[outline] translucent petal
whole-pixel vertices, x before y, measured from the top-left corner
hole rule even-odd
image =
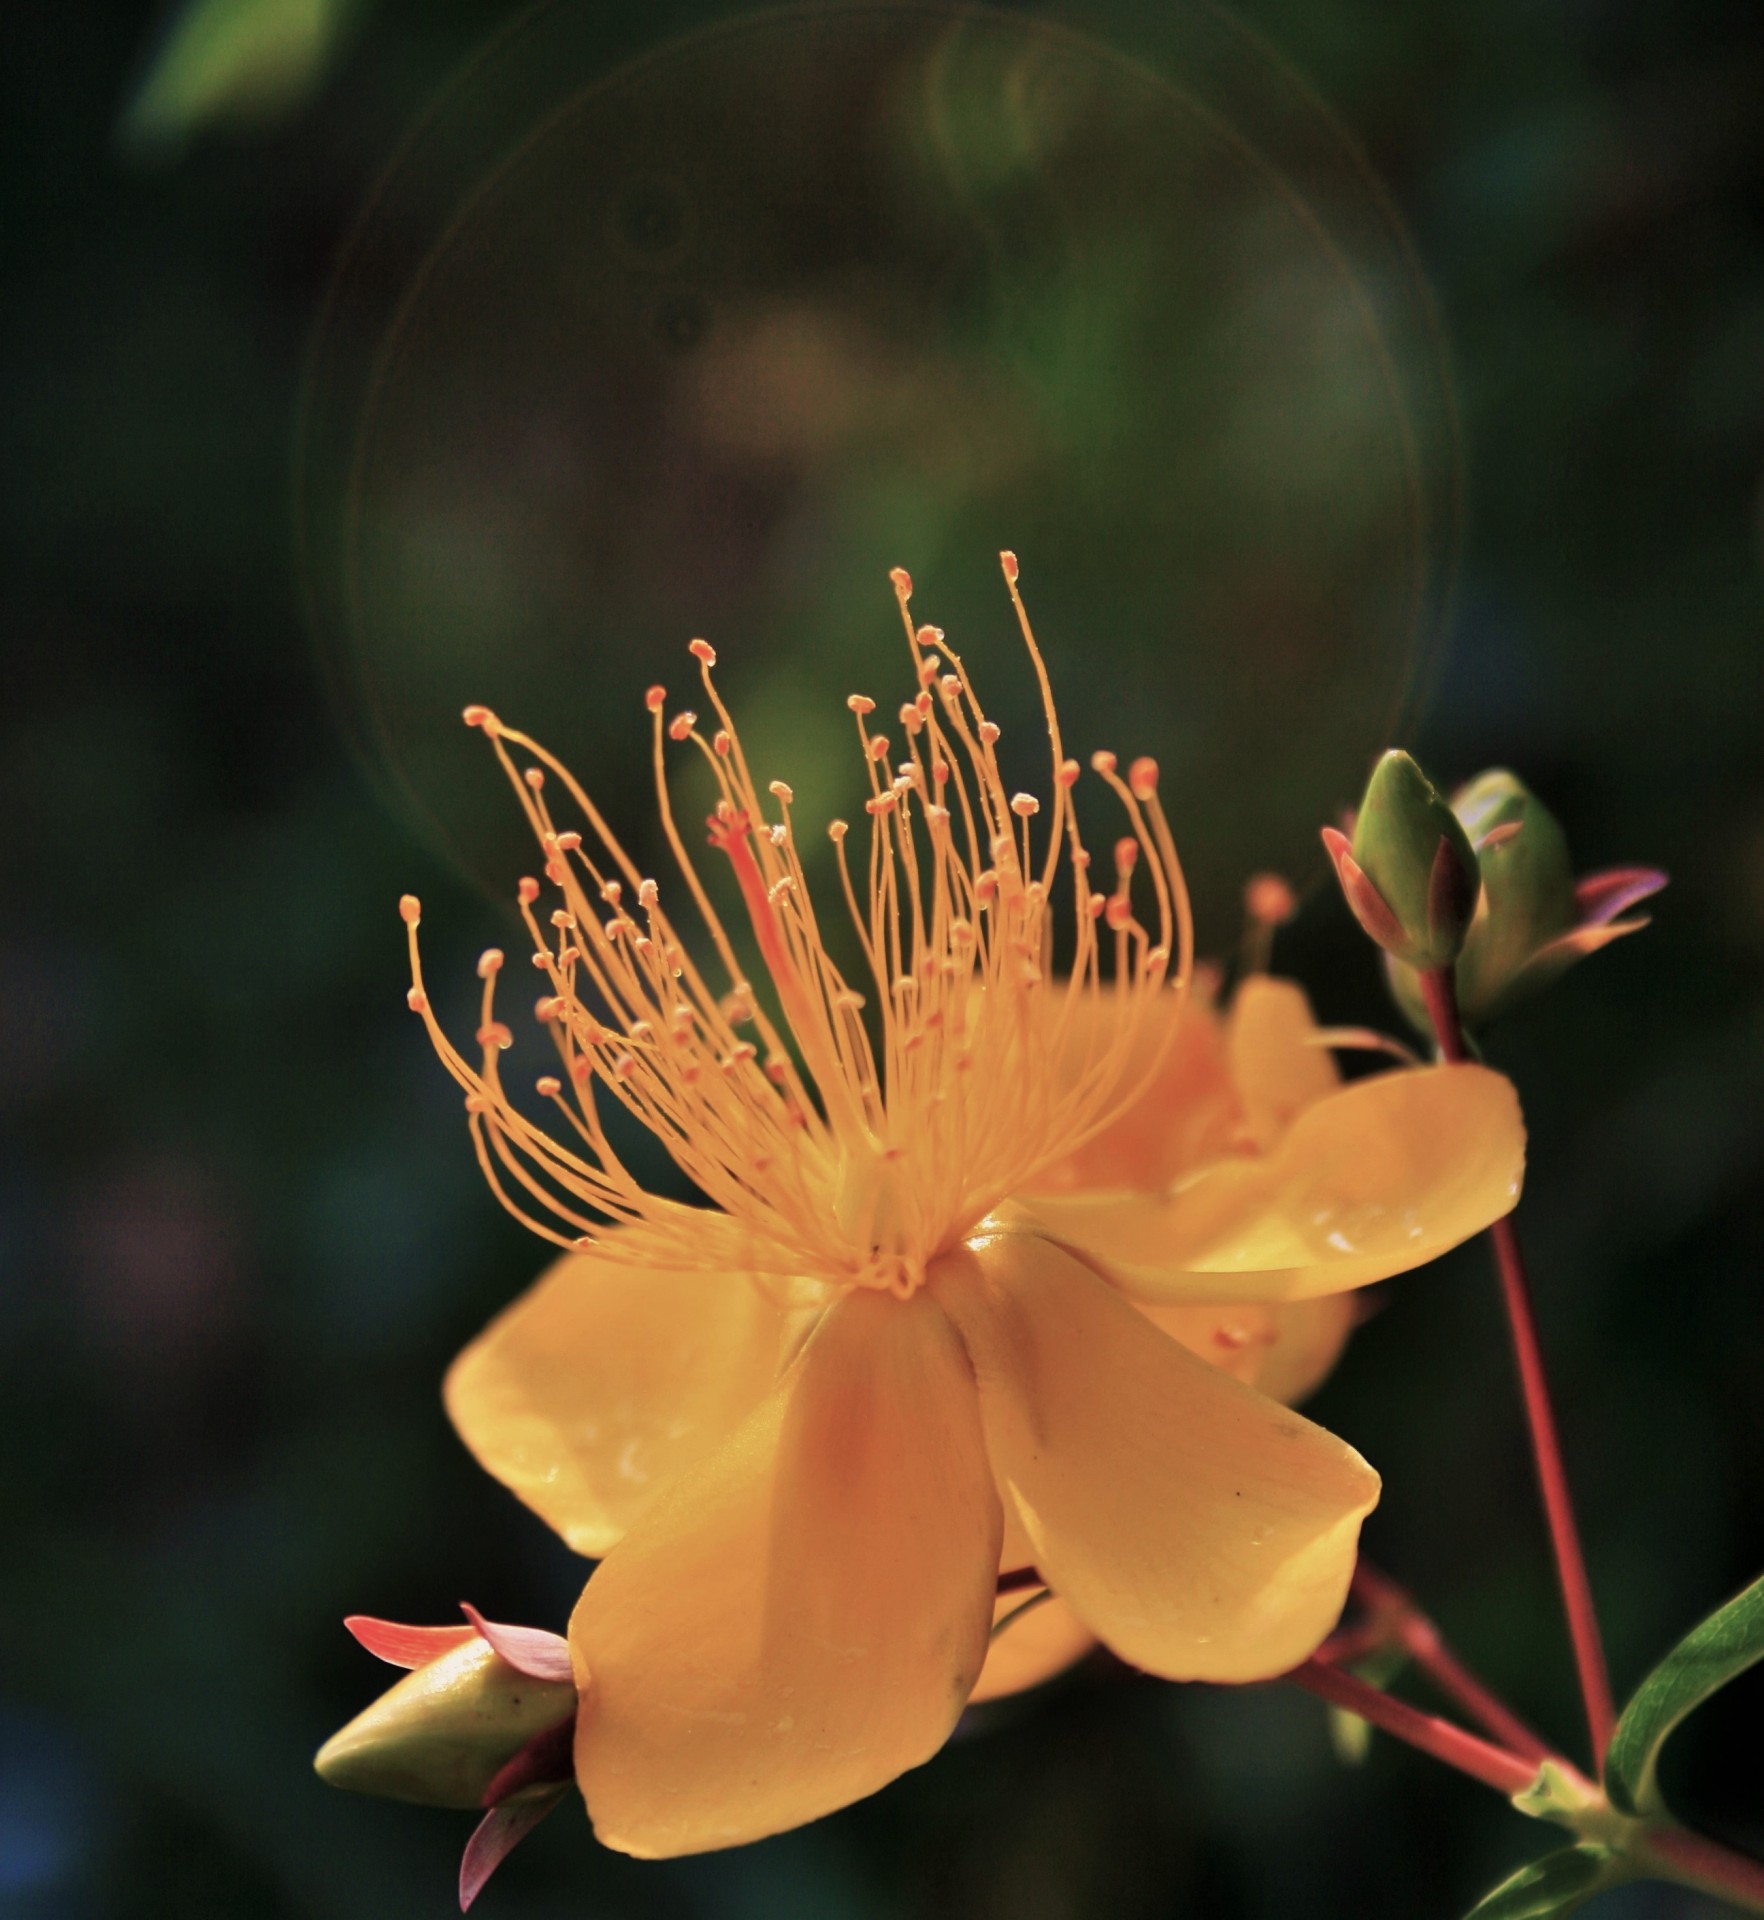
[[[598,1556],[612,1547],[671,1477],[719,1446],[771,1389],[783,1359],[810,1321],[805,1311],[785,1311],[740,1272],[674,1271],[594,1252],[565,1256],[461,1354],[448,1374],[443,1394],[453,1423],[479,1462],[529,1505],[578,1552]],[[640,1245],[633,1234],[616,1236],[620,1244]]]
[[[1524,1128],[1515,1091],[1503,1077],[1477,1065],[1454,1065],[1383,1073],[1354,1083],[1304,1109],[1275,1149],[1260,1158],[1217,1162],[1165,1194],[1099,1193],[1031,1197],[999,1217],[1032,1222],[1140,1299],[1173,1302],[1294,1300],[1354,1288],[1424,1264],[1512,1210],[1523,1175]]]
[[[1026,1589],[999,1595],[995,1604],[995,1629],[982,1671],[969,1700],[976,1705],[1021,1691],[1044,1682],[1070,1666],[1096,1644],[1095,1635],[1079,1621],[1062,1600],[1043,1589]]]
[[[577,1774],[601,1841],[626,1852],[654,1858],[741,1844],[810,1820],[872,1792],[938,1750],[982,1669],[992,1617],[1002,1517],[982,1438],[975,1384],[955,1329],[923,1291],[909,1301],[860,1290],[830,1308],[776,1390],[717,1454],[672,1484],[591,1579],[570,1626],[578,1666],[593,1677],[577,1745]]]
[[[1306,1658],[1339,1617],[1354,1562],[1359,1525],[1378,1497],[1378,1478],[1350,1446],[1205,1364],[1160,1332],[1095,1274],[1059,1248],[1031,1234],[979,1236],[935,1267],[929,1287],[955,1320],[976,1370],[992,1466],[1035,1544],[1037,1567],[1076,1617],[1119,1655],[1165,1678],[1246,1681],[1277,1675]]]

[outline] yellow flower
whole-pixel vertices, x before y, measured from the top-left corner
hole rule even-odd
[[[851,699],[868,780],[869,847],[850,863],[844,823],[831,828],[871,1009],[831,959],[797,848],[789,788],[773,781],[766,809],[713,680],[713,650],[694,641],[713,728],[650,693],[661,822],[727,982],[711,984],[661,901],[572,776],[541,747],[474,708],[532,822],[559,905],[543,920],[536,879],[518,889],[563,1071],[538,1083],[560,1122],[547,1133],[508,1101],[498,1068],[510,1035],[493,1008],[502,955],[486,954],[477,1065],[453,1050],[428,1009],[412,925],[413,1002],[463,1089],[479,1161],[500,1199],[566,1255],[458,1360],[447,1381],[448,1410],[477,1457],[585,1554],[604,1555],[569,1627],[581,1687],[577,1775],[602,1840],[637,1855],[670,1855],[758,1839],[866,1795],[941,1746],[985,1663],[1000,1565],[1032,1563],[1086,1628],[1131,1662],[1172,1679],[1268,1678],[1305,1658],[1336,1620],[1377,1478],[1352,1449],[1166,1336],[1132,1302],[1249,1303],[1329,1293],[1422,1262],[1509,1208],[1517,1192],[1523,1137],[1510,1087],[1475,1066],[1385,1076],[1314,1102],[1261,1155],[1210,1162],[1187,1183],[1098,1193],[1055,1177],[1159,1082],[1191,968],[1188,906],[1152,763],[1092,759],[1123,813],[1111,887],[1095,885],[1070,798],[1076,782],[1007,555],[1004,569],[1044,701],[1051,757],[1046,833],[1035,795],[1008,792],[971,678],[936,629],[913,626],[905,573],[894,577],[916,679],[897,750]],[[730,864],[766,974],[754,989],[685,849],[662,769],[665,740],[694,742],[719,783],[710,843]],[[643,1192],[600,1118],[610,1100],[652,1131],[709,1204],[695,1208]],[[559,829],[548,795],[555,779],[582,824]]]
[[[1211,978],[1199,971],[1159,1073],[1135,1103],[1097,1136],[1035,1175],[1032,1191],[1048,1198],[1080,1193],[1160,1195],[1220,1161],[1264,1154],[1282,1139],[1299,1113],[1340,1090],[1341,1080],[1302,989],[1293,983],[1253,973],[1241,982],[1223,1016],[1215,1008]],[[1352,1291],[1288,1301],[1138,1303],[1146,1316],[1202,1359],[1282,1402],[1293,1405],[1314,1390],[1334,1366],[1358,1314]],[[1046,1680],[1082,1656],[1096,1641],[1065,1603],[1022,1575],[1030,1561],[1021,1543],[1007,1547],[988,1658],[970,1699],[981,1703]],[[1106,996],[1100,996],[1092,1017],[1107,1018]]]

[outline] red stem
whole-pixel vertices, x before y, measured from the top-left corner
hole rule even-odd
[[[1648,1851],[1678,1870],[1678,1875],[1713,1893],[1745,1900],[1756,1911],[1764,1911],[1764,1864],[1684,1829],[1666,1826],[1651,1831],[1647,1840]]]
[[[1354,1577],[1354,1590],[1383,1628],[1448,1697],[1499,1743],[1538,1765],[1552,1753],[1548,1744],[1458,1658],[1436,1625],[1398,1584],[1361,1561]]]
[[[1508,1799],[1532,1785],[1538,1772],[1536,1764],[1436,1716],[1424,1712],[1341,1669],[1311,1660],[1283,1677],[1336,1706],[1348,1710],[1395,1737],[1493,1788]]]
[[[1604,1653],[1550,1397],[1527,1277],[1511,1216],[1506,1216],[1489,1228],[1517,1366],[1530,1435],[1592,1743],[1595,1773],[1609,1744],[1615,1719]],[[1467,1056],[1451,967],[1423,972],[1419,979],[1442,1055],[1447,1061],[1462,1062]]]

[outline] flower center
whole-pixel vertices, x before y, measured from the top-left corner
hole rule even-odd
[[[478,1066],[451,1047],[428,1004],[417,945],[418,902],[406,896],[416,1009],[462,1088],[479,1161],[499,1200],[555,1244],[619,1252],[621,1235],[596,1237],[600,1221],[642,1227],[647,1262],[743,1269],[779,1289],[864,1285],[912,1293],[930,1262],[1043,1165],[1109,1123],[1148,1083],[1171,1029],[1159,997],[1187,985],[1193,943],[1185,888],[1149,760],[1120,775],[1112,753],[1091,762],[1126,814],[1109,891],[1096,889],[1071,800],[1080,768],[1064,755],[1048,679],[1006,554],[1004,573],[1042,696],[1052,754],[1051,808],[1038,853],[1039,798],[1005,790],[995,752],[1000,729],[985,718],[967,670],[936,628],[914,626],[906,573],[893,575],[917,690],[898,710],[902,749],[870,726],[871,699],[849,698],[868,786],[866,858],[854,863],[846,821],[828,827],[868,992],[854,990],[829,954],[798,850],[790,787],[772,780],[765,807],[714,679],[715,651],[701,639],[690,644],[716,724],[706,733],[691,710],[664,720],[665,690],[650,689],[656,787],[663,828],[727,984],[717,989],[586,793],[554,756],[480,707],[465,716],[488,735],[537,836],[556,904],[542,920],[540,881],[523,878],[517,895],[546,990],[536,1005],[564,1069],[536,1083],[563,1123],[548,1132],[509,1103],[499,1071],[512,1035],[493,1010],[502,953],[484,955]],[[763,969],[756,991],[688,853],[670,804],[667,743],[696,747],[718,784],[708,842],[730,867]],[[644,1192],[619,1159],[599,1117],[610,1098],[654,1133],[724,1221]],[[1057,892],[1071,929],[1067,978],[1053,978]],[[559,830],[548,795],[557,780],[583,825]],[[1150,895],[1150,926],[1141,921],[1135,895]],[[1108,1017],[1089,1006],[1108,989]]]

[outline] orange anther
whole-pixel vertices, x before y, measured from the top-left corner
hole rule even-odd
[[[1264,872],[1252,876],[1245,886],[1244,903],[1246,912],[1251,919],[1269,926],[1281,926],[1290,921],[1297,912],[1298,903],[1296,894],[1287,881],[1278,874]]]
[[[794,798],[793,789],[782,780],[775,780],[769,783],[768,791],[786,805],[792,804]]]
[[[713,737],[713,750],[720,757],[726,757],[730,754],[732,743],[730,734],[725,729],[719,729]]]
[[[411,894],[406,894],[400,897],[399,908],[401,917],[407,925],[415,926],[420,923],[421,913],[420,898]]]
[[[667,696],[665,687],[657,683],[649,687],[645,694],[645,705],[650,712],[659,712],[665,704]]]
[[[697,715],[689,710],[683,710],[669,724],[667,730],[670,739],[677,743],[682,742],[688,738],[696,724]]]
[[[978,736],[982,743],[989,746],[995,744],[1001,736],[1001,730],[998,724],[983,720],[979,724],[977,730]]]
[[[535,1091],[541,1098],[557,1098],[561,1093],[561,1081],[555,1076],[542,1076],[535,1082]]]
[[[1091,765],[1093,770],[1106,776],[1115,772],[1118,763],[1115,753],[1105,750],[1098,750],[1091,755]]]
[[[469,727],[482,727],[493,719],[492,711],[486,706],[479,704],[472,704],[465,707],[462,714],[463,721]]]
[[[1117,868],[1123,874],[1130,873],[1136,865],[1140,850],[1138,841],[1131,837],[1123,837],[1115,843],[1114,855]]]
[[[1014,585],[1017,581],[1019,573],[1018,559],[1011,550],[1005,550],[1000,553],[1000,563],[1007,582]]]
[[[482,953],[477,964],[477,972],[480,979],[490,979],[500,971],[504,964],[505,956],[502,950],[491,948]]]
[[[545,776],[543,770],[537,767],[530,767],[524,771],[523,779],[530,789],[536,792],[542,789],[545,783]]]
[[[1116,895],[1109,898],[1106,904],[1106,916],[1109,927],[1116,931],[1122,931],[1132,924],[1132,908],[1130,900],[1124,896]]]
[[[521,905],[530,905],[537,900],[540,890],[538,880],[529,876],[523,876],[518,883],[517,896]]]
[[[582,844],[582,837],[580,832],[571,830],[558,835],[556,839],[556,845],[559,850],[565,852],[573,852],[579,850]]]
[[[413,986],[407,993],[407,1005],[411,1011],[421,1014],[427,1010],[428,1004],[426,995],[419,989]]]
[[[1057,772],[1057,781],[1061,787],[1069,789],[1075,786],[1080,776],[1080,767],[1076,760],[1068,758],[1062,761]]]
[[[1026,819],[1038,813],[1040,806],[1039,798],[1027,793],[1019,793],[1013,796],[1009,804],[1012,811],[1020,818]]]
[[[890,570],[889,576],[898,597],[903,603],[911,596],[913,589],[912,579],[907,570],[901,567],[895,567]]]
[[[1141,756],[1133,761],[1129,773],[1129,785],[1135,796],[1141,799],[1149,799],[1155,792],[1158,783],[1159,771],[1156,760],[1148,756]]]
[[[689,653],[705,667],[713,666],[716,662],[717,656],[713,647],[705,639],[695,638],[689,642]]]
[[[860,716],[866,715],[874,710],[875,702],[867,696],[855,693],[848,696],[846,703],[849,711]]]

